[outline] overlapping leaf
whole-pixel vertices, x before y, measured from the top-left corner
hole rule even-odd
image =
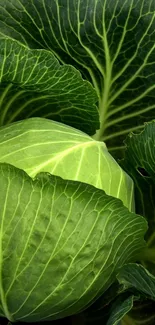
[[[149,222],[153,221],[155,217],[155,209],[153,193],[155,189],[155,149],[154,145],[155,141],[155,121],[153,121],[147,124],[146,123],[144,130],[138,134],[131,133],[126,139],[125,144],[126,144],[125,159],[119,162],[131,176],[133,179],[135,184],[136,206],[137,213],[139,213],[148,218]],[[153,229],[155,225],[155,224],[150,224],[150,228]]]
[[[135,188],[135,192],[136,212],[146,217],[148,221],[149,227],[148,232],[146,237],[151,256],[148,255],[148,260],[150,264],[147,265],[152,273],[155,274],[154,261],[155,254],[153,252],[155,245],[155,202],[154,198],[155,188],[155,145],[154,147],[155,139],[155,121],[153,121],[147,124],[146,124],[144,129],[141,133],[137,134],[130,134],[127,138],[125,143],[127,147],[125,154],[125,159],[121,163],[122,166],[132,178],[134,180]],[[150,262],[152,257],[152,263]],[[147,258],[147,256],[144,257]]]
[[[7,164],[0,164],[0,315],[6,317],[11,321],[19,320],[29,322],[48,319],[60,318],[78,311],[99,295],[113,282],[120,266],[129,261],[135,259],[144,245],[143,236],[146,229],[146,222],[144,218],[128,211],[119,200],[106,195],[102,190],[98,190],[91,186],[76,182],[66,181],[58,177],[44,173],[38,174],[34,181],[23,171]]]
[[[139,301],[138,301],[134,303],[134,307],[124,319],[122,323],[122,325],[127,325],[129,324],[138,325],[142,324],[147,325],[153,325],[155,321],[155,314],[154,310],[155,304],[155,277],[146,270],[143,266],[136,264],[131,264],[125,265],[119,273],[117,277],[120,284],[124,285],[125,288],[129,287],[130,289],[131,290],[136,291],[141,294]]]
[[[79,72],[73,67],[69,65],[60,65],[58,61],[51,52],[44,50],[31,50],[15,41],[10,39],[1,39],[0,42],[0,124],[2,125],[13,122],[12,121],[34,116],[48,117],[54,120],[63,122],[78,128],[92,135],[99,126],[99,118],[96,103],[98,99],[92,85],[88,82],[83,80]]]
[[[133,182],[130,177],[126,174],[109,153],[104,143],[102,142],[96,141],[86,134],[78,130],[63,124],[46,119],[40,118],[33,118],[14,123],[0,128],[0,162],[6,162],[24,170],[33,178],[39,171],[45,171],[60,176],[65,179],[76,180],[92,185],[103,190],[108,194],[121,199],[123,202],[129,209],[134,211],[134,199]]]
[[[142,324],[147,325],[153,325],[155,320],[155,314],[154,310],[155,302],[155,277],[151,274],[141,265],[130,263],[128,265],[124,265],[117,275],[118,282],[122,287],[118,296],[118,297],[113,296],[113,301],[110,305],[110,307],[104,308],[104,305],[97,310],[96,311],[96,318],[91,320],[91,316],[94,316],[90,312],[90,318],[88,318],[88,322],[86,322],[86,325],[92,325],[96,323],[100,325],[104,323],[107,325],[138,325]],[[108,321],[106,319],[109,314]],[[114,287],[112,285],[111,289]],[[106,314],[108,310],[108,315]],[[104,301],[104,295],[103,298]]]
[[[127,313],[133,308],[134,302],[138,298],[132,294],[134,293],[129,292],[125,292],[123,285],[122,286],[117,283],[118,290],[117,291],[117,295],[115,291],[115,286],[113,285],[104,293],[102,297],[97,300],[94,305],[93,305],[87,310],[82,314],[85,316],[83,324],[81,323],[82,325],[86,324],[87,325],[92,325],[96,324],[101,325],[105,324],[106,325],[122,325],[122,320]],[[109,294],[110,293],[109,299],[108,301],[107,299]],[[107,300],[107,302],[106,306],[105,304],[106,299]],[[114,289],[114,293],[112,293],[113,288]]]
[[[107,323],[105,324],[108,325],[121,325],[121,322],[125,315],[133,308],[134,301],[134,297],[135,296],[131,295],[127,298],[122,300],[122,297],[121,297],[118,299],[116,301],[113,305],[111,310],[111,314]]]
[[[107,142],[108,147],[113,153],[119,151],[123,148],[122,140],[130,130],[137,130],[142,128],[143,122],[155,118],[155,4],[155,0],[70,0],[66,1],[58,0],[39,0],[26,1],[24,0],[3,0],[0,4],[0,33],[3,37],[7,36],[18,40],[31,48],[45,48],[52,51],[62,63],[69,63],[80,69],[84,77],[92,81],[100,98],[99,108],[100,112],[101,129],[97,136]]]
[[[151,274],[150,274],[148,270],[147,270],[141,265],[130,263],[129,264],[124,266],[117,276],[117,278],[120,284],[122,284],[126,287],[124,288],[133,288],[135,289],[142,294],[143,294],[143,297],[148,298],[155,300],[155,277]]]

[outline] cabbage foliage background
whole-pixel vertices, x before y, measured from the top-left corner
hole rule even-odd
[[[16,82],[16,74],[25,76],[24,69],[29,75],[29,83],[31,79],[31,71],[28,72],[26,59],[22,69],[18,71],[20,64],[13,68],[14,72],[7,81],[2,83],[4,99],[11,98],[11,102],[5,116],[5,124],[12,111],[16,108],[15,116],[17,120],[27,116],[38,116],[49,117],[76,127],[89,134],[95,133],[94,129],[99,129],[98,118],[100,122],[100,129],[96,135],[97,139],[102,138],[107,144],[108,148],[116,157],[120,156],[124,148],[123,140],[130,131],[142,130],[144,122],[155,118],[155,98],[154,94],[155,84],[155,0],[74,0],[62,1],[34,0],[30,1],[20,0],[2,0],[0,4],[0,34],[3,39],[13,44],[18,41],[28,49],[33,49],[34,60],[37,67],[38,57],[38,49],[45,50],[54,54],[61,64],[68,64],[77,68],[82,74],[83,78],[92,83],[98,96],[98,113],[95,107],[95,98],[89,101],[89,92],[88,88],[79,102],[73,105],[75,93],[67,104],[63,103],[63,97],[60,92],[61,108],[54,98],[56,113],[51,115],[47,102],[36,100],[38,93],[33,97],[33,108],[31,111],[28,98],[32,96],[30,91],[27,98],[20,94],[20,88],[25,86]],[[1,72],[3,77],[3,69],[9,60],[11,48],[8,53],[7,44],[1,51],[3,57]],[[11,89],[6,88],[6,82],[12,84],[17,86],[17,95],[13,99]],[[72,76],[66,68],[66,85]],[[75,87],[77,94],[81,93],[79,84]],[[23,108],[23,99],[27,99]],[[54,89],[49,92],[53,96]],[[66,88],[69,97],[70,91]],[[14,55],[18,62],[18,56]],[[18,110],[22,103],[22,109]],[[68,110],[68,106],[73,109]]]

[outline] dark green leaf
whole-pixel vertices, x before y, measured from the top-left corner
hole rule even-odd
[[[117,282],[118,283],[115,283],[104,293],[102,297],[97,300],[92,306],[83,313],[85,321],[82,325],[92,325],[96,324],[101,325],[114,325],[118,324],[121,325],[120,321],[121,321],[127,313],[131,310],[133,306],[133,302],[137,300],[139,297],[134,296],[131,292],[126,292],[126,287],[125,289],[123,285],[121,285]]]
[[[15,41],[10,39],[0,39],[0,125],[7,124],[20,119],[36,116],[45,117],[68,124],[88,133],[92,135],[99,126],[99,118],[96,104],[98,99],[95,91],[90,83],[82,79],[81,74],[73,67],[69,65],[60,65],[58,61],[51,52],[44,50],[31,50]]]
[[[144,130],[140,133],[136,135],[131,133],[127,138],[125,142],[126,146],[125,159],[121,161],[121,165],[132,178],[134,182],[135,186],[135,192],[136,212],[146,217],[148,221],[149,226],[148,231],[146,236],[148,248],[149,249],[143,257],[147,261],[147,265],[149,268],[149,270],[155,274],[155,249],[154,251],[155,243],[155,202],[154,198],[155,188],[155,128],[155,120],[150,123],[146,123]]]
[[[117,276],[117,278],[120,284],[121,284],[126,288],[136,289],[137,292],[140,292],[143,297],[155,300],[155,277],[146,269],[141,265],[133,263],[131,263],[127,265],[124,265],[120,271]]]
[[[89,307],[83,313],[84,321],[85,319],[84,325],[92,325],[96,324],[101,325],[106,324],[110,316],[113,309],[113,305],[115,306],[114,302],[118,299],[121,294],[123,293],[123,298],[121,295],[121,303],[126,300],[127,297],[129,297],[129,294],[125,296],[124,295],[124,286],[119,284],[117,280],[110,286],[106,292]]]
[[[145,300],[143,301],[138,301],[134,302],[134,305],[132,309],[123,319],[120,325],[154,325],[155,323],[155,302],[150,300]]]
[[[133,308],[134,296],[130,296],[124,300],[122,296],[120,296],[113,305],[111,309],[110,317],[106,325],[118,325],[119,323],[126,314]]]
[[[123,266],[117,277],[120,284],[124,285],[124,288],[128,288],[136,294],[140,293],[140,297],[139,301],[135,301],[133,308],[129,313],[123,320],[121,325],[154,325],[155,321],[155,277],[145,269],[142,265],[132,264],[134,263]]]

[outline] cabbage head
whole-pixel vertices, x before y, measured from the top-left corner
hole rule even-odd
[[[134,198],[133,194],[134,190],[133,182],[129,175],[122,169],[108,151],[104,142],[94,140],[93,138],[82,132],[76,129],[64,124],[46,119],[40,118],[33,118],[13,123],[8,126],[1,127],[0,132],[0,162],[6,162],[24,170],[33,178],[40,172],[48,172],[68,180],[74,180],[89,184],[99,189],[104,190],[107,194],[120,199],[129,210],[134,210]]]
[[[20,321],[33,322],[59,319],[79,312],[91,304],[99,297],[115,282],[118,271],[126,263],[136,261],[144,246],[144,233],[148,229],[144,218],[130,211],[133,206],[133,184],[131,179],[118,165],[108,152],[104,143],[96,141],[87,135],[71,127],[45,119],[33,118],[29,120],[20,121],[0,128],[0,316],[5,317],[12,322]]]

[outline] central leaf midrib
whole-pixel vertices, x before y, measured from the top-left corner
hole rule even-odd
[[[97,131],[95,139],[99,141],[102,141],[101,137],[103,136],[104,131],[105,127],[105,123],[107,118],[108,107],[109,107],[108,101],[111,88],[112,80],[112,63],[110,55],[110,51],[107,37],[107,33],[105,23],[103,23],[103,43],[105,54],[105,63],[106,61],[105,73],[103,77],[104,80],[103,85],[104,88],[103,91],[99,105],[100,125],[100,129]]]

